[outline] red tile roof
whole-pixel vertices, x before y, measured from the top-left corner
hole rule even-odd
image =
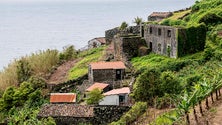
[[[114,89],[103,94],[105,96],[112,95],[125,94],[129,94],[130,92],[130,88],[128,87],[123,87],[125,88],[115,89]]]
[[[51,93],[50,98],[50,103],[55,103],[68,102],[70,103],[73,102],[71,103],[76,102],[76,97],[77,97],[75,93]]]
[[[102,90],[108,86],[109,86],[109,84],[101,83],[94,83],[94,84],[90,86],[90,87],[85,90],[88,91],[92,91],[92,90],[97,88],[101,90]]]
[[[94,39],[96,39],[96,40],[103,44],[107,43],[106,42],[106,41],[105,37],[99,37]]]
[[[118,62],[100,62],[92,63],[90,64],[92,69],[125,69],[126,67],[124,63],[120,61],[116,61]]]

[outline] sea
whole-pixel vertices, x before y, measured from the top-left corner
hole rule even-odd
[[[70,45],[74,45],[77,50],[87,45],[88,41],[96,37],[103,37],[105,34],[105,30],[120,26],[123,21],[126,21],[129,25],[133,25],[133,19],[138,16],[142,18],[146,22],[148,15],[155,11],[164,11],[168,12],[186,8],[194,4],[196,0],[7,0],[0,0],[0,71],[15,59],[43,50],[50,49],[55,49],[62,51],[64,46]]]

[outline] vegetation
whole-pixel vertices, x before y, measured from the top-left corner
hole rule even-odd
[[[91,62],[95,62],[100,60],[104,54],[103,51],[106,47],[102,47],[98,48],[95,48],[82,52],[78,54],[78,58],[81,59],[80,61],[76,63],[74,67],[69,71],[69,78],[67,79],[73,80],[71,79],[76,79],[87,74],[88,70],[88,66]]]
[[[102,94],[102,90],[101,90],[97,88],[95,89],[94,89],[91,91],[87,93],[87,98],[85,99],[87,104],[90,105],[94,104],[97,105],[98,105],[100,100],[104,97]]]
[[[137,16],[136,19],[135,17],[133,23],[137,24],[135,25],[139,25],[143,22],[142,18],[141,18]]]
[[[145,112],[147,108],[147,103],[145,102],[136,102],[129,111],[120,118],[121,119],[116,122],[112,122],[111,125],[126,125],[131,123],[137,119],[138,118],[140,118],[138,117],[144,113],[142,112]]]
[[[60,53],[59,56],[60,61],[65,61],[73,59],[77,57],[77,52],[72,44],[71,46],[67,46],[63,48],[63,52]]]
[[[125,29],[129,26],[128,25],[125,21],[123,22],[122,23],[119,28],[121,31],[127,30]]]

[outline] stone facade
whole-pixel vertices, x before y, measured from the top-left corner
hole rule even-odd
[[[115,28],[105,31],[105,36],[107,44],[110,44],[112,41],[115,35],[119,34],[117,33],[121,33],[121,32],[117,26],[116,28]],[[139,35],[140,33],[140,26],[130,26],[126,29],[127,30],[123,32],[126,34],[132,34]]]
[[[174,27],[170,26],[156,25],[152,24],[149,24],[141,26],[141,35],[145,40],[148,47],[152,52],[163,55],[173,58],[177,58],[185,55],[188,54],[196,53],[196,52],[204,50],[205,43],[206,39],[206,31],[205,26],[201,25],[197,27],[183,28]]]
[[[133,57],[135,57],[139,55],[139,51],[140,47],[142,47],[146,46],[146,42],[139,36],[135,36],[135,35],[133,36],[117,36],[113,39],[114,45],[114,56],[115,60],[123,60],[123,61],[131,59]]]
[[[177,36],[178,34],[178,28],[168,26],[156,25],[148,24],[150,25],[144,25],[144,29],[141,30],[144,30],[144,38],[148,47],[152,52],[163,55],[168,56],[172,58],[177,58],[177,56],[178,46],[177,48],[178,42]]]
[[[114,84],[120,80],[122,80],[125,72],[125,69],[93,69],[89,68],[89,79],[90,83],[99,82],[107,83],[110,84],[110,87],[113,88],[112,85],[113,87],[113,83]],[[121,75],[120,73],[120,78],[117,78],[117,71],[120,71]]]

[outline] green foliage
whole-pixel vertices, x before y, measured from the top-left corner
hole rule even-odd
[[[32,74],[31,68],[28,61],[24,58],[22,58],[22,59],[18,61],[17,69],[16,73],[17,71],[17,76],[19,83],[21,83],[29,79]]]
[[[59,54],[59,58],[61,61],[74,59],[75,58],[77,57],[77,53],[73,45],[69,46],[67,46],[63,48],[63,52]]]
[[[128,25],[125,21],[123,22],[122,22],[121,26],[120,24],[119,30],[123,31],[126,30],[127,26],[128,28]]]
[[[129,111],[120,118],[121,119],[116,122],[113,122],[109,125],[126,125],[132,123],[134,121],[146,111],[147,107],[147,103],[145,102],[136,102]]]
[[[202,24],[199,24],[199,25],[187,27],[185,30],[178,30],[178,48],[180,48],[178,52],[178,57],[185,56],[183,55],[195,53],[199,51],[203,51],[205,46],[206,36],[206,25]]]
[[[170,111],[159,116],[150,124],[153,125],[173,125],[173,123],[175,120],[176,118],[177,120],[177,113],[174,109],[173,111]]]
[[[203,23],[202,22],[206,24],[207,25],[214,25],[222,23],[222,17],[214,13],[208,12],[210,13],[206,13],[199,19],[199,23]]]
[[[133,23],[137,24],[135,25],[140,25],[140,22],[141,24],[143,20],[141,20],[143,19],[137,16],[136,19],[135,17]]]
[[[88,66],[91,62],[95,62],[100,60],[100,59],[103,55],[104,54],[103,51],[105,48],[106,47],[98,47],[100,48],[95,48],[79,53],[79,55],[78,56],[81,60],[75,64],[75,65],[69,72],[69,78],[68,78],[69,80],[76,79],[87,74],[88,70]],[[80,58],[82,58],[84,59],[82,59]]]
[[[27,81],[27,82],[31,83],[33,88],[36,89],[41,89],[46,87],[46,83],[44,79],[40,77],[34,76],[30,77]]]
[[[87,104],[89,105],[93,104],[97,105],[99,102],[104,96],[102,94],[102,90],[101,90],[97,88],[95,89],[94,89],[91,91],[87,93],[87,98],[85,99]]]

